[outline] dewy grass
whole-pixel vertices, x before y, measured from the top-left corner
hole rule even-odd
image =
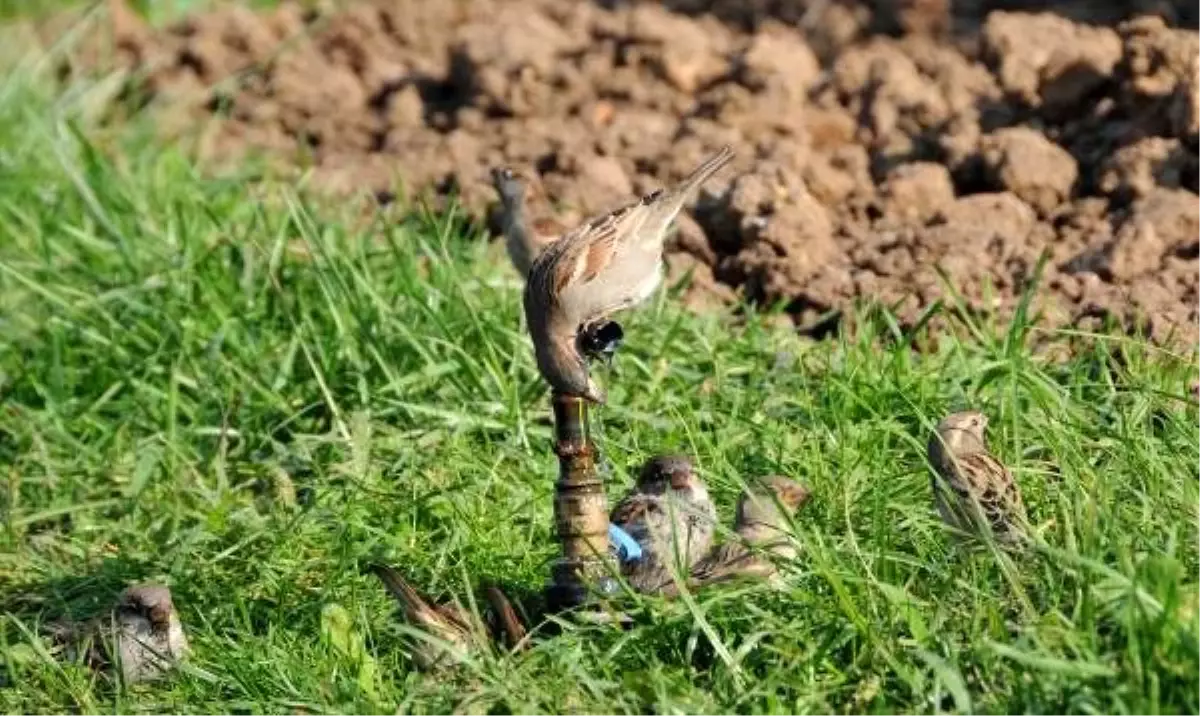
[[[1196,377],[1195,359],[1115,336],[1054,336],[1077,351],[1063,363],[1031,353],[1032,322],[949,334],[920,356],[905,346],[885,312],[864,309],[853,334],[823,343],[806,343],[749,310],[745,320],[685,314],[667,295],[624,319],[629,334],[595,423],[615,497],[644,458],[666,449],[694,454],[728,523],[737,492],[748,475],[779,471],[807,481],[815,496],[795,522],[802,556],[788,569],[785,589],[747,586],[703,592],[686,601],[633,600],[634,628],[572,627],[517,657],[482,654],[455,676],[414,673],[394,605],[360,566],[373,557],[391,561],[434,595],[458,595],[487,577],[525,600],[541,593],[554,554],[549,405],[521,328],[518,283],[495,249],[453,216],[362,212],[312,199],[294,187],[204,177],[182,154],[156,144],[137,128],[74,127],[86,91],[51,92],[42,75],[10,73],[0,93],[0,419],[3,531],[0,541],[0,707],[7,712],[376,712],[380,711],[709,712],[1197,712],[1197,407],[1187,388]],[[1045,545],[1023,557],[956,551],[932,514],[924,443],[938,415],[966,405],[989,413],[993,449],[1013,468]],[[172,586],[195,651],[184,668],[161,683],[127,690],[51,656],[40,632],[54,619],[95,615],[127,582],[162,579]]]

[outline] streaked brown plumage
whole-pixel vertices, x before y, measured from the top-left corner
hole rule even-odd
[[[1010,471],[987,450],[985,434],[989,419],[978,411],[966,411],[951,414],[940,421],[928,444],[928,458],[936,473],[931,482],[935,505],[944,522],[959,531],[977,536],[989,531],[997,542],[1010,545],[1022,542],[1027,538],[1028,523],[1020,490]]]
[[[168,587],[160,584],[148,583],[133,586],[123,591],[111,612],[81,625],[61,625],[55,628],[54,636],[65,648],[67,656],[72,659],[82,656],[89,665],[98,669],[117,668],[125,684],[156,680],[173,668],[189,651],[188,641]]]
[[[526,279],[533,264],[547,246],[559,239],[569,229],[560,222],[547,216],[531,217],[528,198],[530,187],[527,178],[508,167],[497,167],[491,173],[493,186],[500,198],[502,210],[502,223],[507,253],[515,268],[522,277]]]
[[[456,665],[476,654],[488,649],[492,640],[502,640],[511,649],[521,644],[526,632],[514,609],[499,588],[491,586],[485,589],[485,596],[495,612],[495,622],[490,629],[482,623],[473,612],[455,603],[440,604],[429,599],[414,588],[393,568],[380,564],[373,564],[368,568],[379,577],[387,590],[398,602],[409,624],[433,638],[413,638],[411,657],[419,669],[428,671]]]
[[[642,548],[642,558],[621,565],[623,575],[635,590],[647,591],[670,579],[672,567],[687,569],[711,546],[717,518],[716,510],[704,482],[695,472],[691,461],[683,456],[665,455],[652,458],[643,466],[633,489],[615,506],[610,515],[610,522],[624,529]]]
[[[612,212],[585,222],[545,248],[530,270],[524,296],[524,308],[540,372],[554,390],[583,397],[602,404],[606,395],[589,375],[588,364],[576,341],[578,334],[615,313],[645,301],[662,281],[662,252],[667,230],[685,203],[699,186],[733,159],[733,151],[725,146],[670,190],[658,190]]]
[[[788,534],[788,521],[809,499],[810,491],[799,482],[777,474],[763,478],[743,492],[739,499],[735,524],[735,539],[715,546],[693,566],[688,584],[690,589],[696,589],[713,584],[743,577],[773,580],[778,572],[777,561],[795,559],[796,549]],[[678,593],[675,584],[664,582],[658,591],[669,596]]]

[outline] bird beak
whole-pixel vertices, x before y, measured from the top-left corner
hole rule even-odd
[[[162,605],[156,605],[150,609],[149,616],[151,623],[155,629],[165,629],[169,624],[171,611],[169,607]]]
[[[680,470],[671,473],[669,479],[669,484],[673,490],[681,490],[690,489],[692,485],[691,474],[685,470]]]
[[[596,404],[606,404],[606,395],[603,389],[593,381],[589,377],[587,391],[583,397]]]
[[[794,512],[807,503],[811,496],[811,491],[806,487],[802,487],[794,491],[788,493],[786,506]]]

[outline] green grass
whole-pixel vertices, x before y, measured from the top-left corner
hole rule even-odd
[[[107,0],[90,0],[83,2],[76,0],[0,0],[0,20],[24,19],[28,18],[41,19],[60,11],[91,10],[101,8]],[[157,23],[176,19],[188,13],[204,9],[220,2],[220,0],[124,0],[127,7],[136,13]],[[277,0],[235,0],[240,4],[251,8],[268,6],[277,4]]]
[[[965,326],[921,356],[897,342],[885,312],[863,310],[850,337],[816,344],[771,328],[762,317],[690,316],[665,295],[625,320],[629,338],[596,423],[613,497],[629,484],[636,463],[657,451],[680,450],[696,455],[727,521],[744,477],[778,470],[807,480],[816,495],[795,525],[803,556],[788,568],[785,590],[754,586],[701,593],[691,602],[631,601],[635,628],[573,627],[518,657],[484,654],[459,674],[433,678],[413,671],[394,607],[362,564],[384,556],[434,593],[465,595],[464,583],[495,579],[520,596],[537,595],[553,555],[548,407],[519,318],[519,286],[495,249],[453,217],[364,211],[321,201],[292,186],[204,176],[181,152],[154,144],[143,121],[105,130],[86,120],[87,88],[58,92],[28,67],[0,84],[0,460],[4,530],[0,540],[0,707],[6,712],[443,712],[447,710],[569,712],[1198,712],[1197,624],[1180,614],[1180,601],[1196,597],[1198,414],[1187,387],[1197,374],[1194,359],[1110,336],[1055,336],[1078,347],[1074,358],[1056,364],[1031,353],[1032,326]],[[932,513],[923,445],[937,415],[968,404],[989,412],[993,448],[1013,467],[1046,546],[1013,560],[954,550]],[[38,631],[53,619],[94,615],[125,583],[165,579],[174,591],[195,650],[185,669],[159,684],[125,689],[74,664],[48,660]],[[340,606],[365,649],[346,649],[321,626]]]

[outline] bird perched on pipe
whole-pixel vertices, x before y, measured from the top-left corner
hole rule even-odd
[[[763,478],[746,489],[739,498],[734,526],[735,538],[715,546],[693,565],[688,583],[692,589],[744,577],[774,581],[778,573],[777,561],[795,559],[796,549],[788,533],[788,521],[810,498],[810,491],[798,481],[779,475],[772,475]],[[678,586],[671,580],[664,580],[655,591],[671,597],[678,593]]]
[[[83,624],[61,624],[53,628],[53,637],[64,649],[69,659],[81,657],[93,668],[102,669],[117,668],[125,684],[156,680],[173,668],[189,651],[188,641],[168,587],[160,584],[147,583],[132,586],[123,591],[110,612]]]
[[[684,456],[666,455],[652,458],[641,469],[634,487],[614,508],[610,515],[610,522],[626,532],[641,548],[641,557],[622,561],[621,573],[635,590],[647,591],[670,579],[672,566],[680,562],[686,569],[710,548],[712,543],[717,517],[715,506],[704,482],[696,473],[690,460]]]
[[[493,186],[501,200],[501,222],[507,252],[511,262],[522,278],[526,278],[533,263],[549,245],[566,233],[567,227],[556,219],[544,216],[537,217],[531,216],[528,199],[530,189],[528,179],[509,167],[496,167],[491,172]],[[623,342],[624,333],[621,325],[613,321],[603,321],[591,325],[578,336],[578,350],[588,358],[601,360],[610,365],[615,354]]]
[[[979,411],[964,411],[948,415],[939,422],[928,443],[928,458],[935,471],[931,484],[935,507],[945,523],[960,532],[978,537],[988,533],[1000,544],[1008,546],[1019,545],[1028,539],[1028,522],[1020,490],[1011,473],[987,448],[985,434],[988,423],[988,417]]]
[[[668,229],[687,200],[700,185],[732,160],[734,154],[728,145],[702,163],[672,189],[653,192],[610,213],[589,220],[546,246],[530,269],[523,302],[539,371],[556,392],[581,396],[595,403],[605,403],[605,393],[589,374],[585,351],[581,349],[579,337],[594,334],[596,325],[608,320],[617,312],[645,301],[661,283],[663,271],[663,247]]]
[[[526,632],[523,624],[507,598],[499,588],[490,585],[483,590],[493,612],[491,625],[484,625],[475,613],[455,603],[437,603],[419,592],[396,570],[388,566],[376,563],[369,566],[400,606],[408,623],[428,635],[428,638],[418,637],[413,639],[411,656],[418,669],[428,671],[456,665],[471,656],[487,649],[493,640],[513,649],[522,648]]]

